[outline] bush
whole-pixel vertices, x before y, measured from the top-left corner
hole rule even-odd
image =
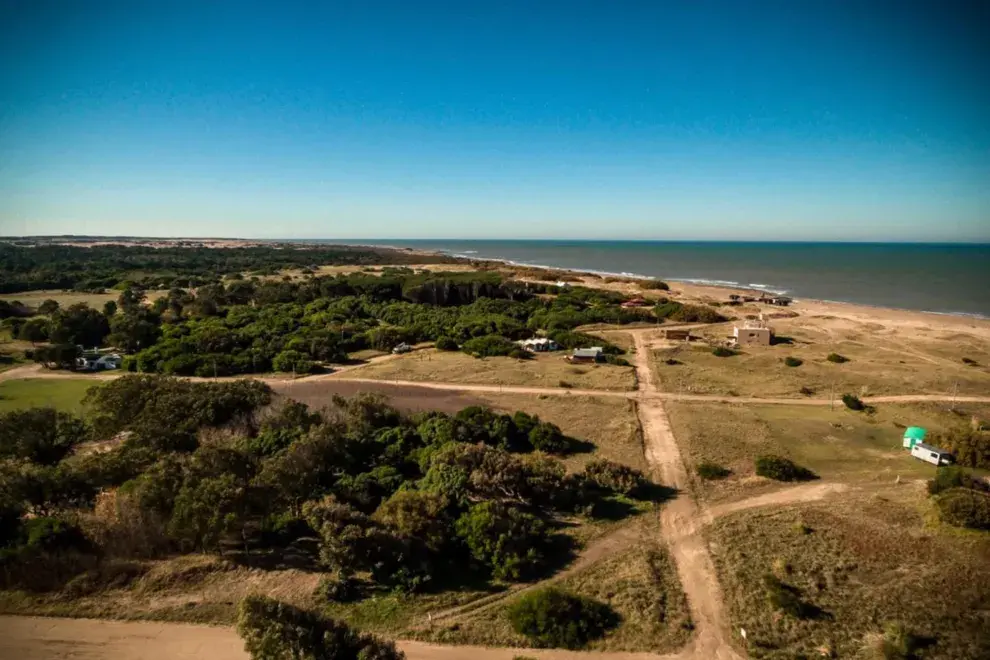
[[[435,345],[436,349],[444,351],[455,351],[459,349],[457,342],[453,338],[446,336],[441,336],[436,340]]]
[[[641,289],[648,290],[661,290],[665,291],[669,290],[669,285],[661,280],[653,279],[647,279],[638,281],[638,285]]]
[[[732,472],[728,469],[715,463],[706,461],[697,465],[696,470],[697,474],[703,479],[708,480],[716,480],[728,477]]]
[[[495,335],[487,335],[467,340],[461,346],[461,350],[466,353],[478,357],[511,356],[515,357],[514,353],[520,352],[525,353],[527,358],[531,357],[528,352],[518,346],[513,342],[501,336]]]
[[[566,453],[569,447],[569,443],[559,427],[554,424],[547,422],[538,422],[529,432],[529,441],[535,449],[548,453],[557,454],[561,454]]]
[[[588,482],[603,489],[625,495],[634,496],[648,481],[640,470],[605,459],[598,459],[589,462],[585,467],[584,476]]]
[[[582,596],[573,595],[551,587],[525,594],[508,608],[509,621],[516,632],[525,636],[537,647],[557,647],[571,649],[583,648],[589,641],[602,637],[608,630],[618,625],[620,617],[607,605]]]
[[[799,393],[805,396],[812,396],[817,392],[811,388],[806,386],[802,386],[799,391]]]
[[[979,363],[977,361],[967,357],[966,357],[961,358],[961,359],[963,363],[969,366],[979,366]]]
[[[939,445],[944,447],[952,453],[956,464],[973,468],[990,469],[990,433],[965,427],[940,436],[937,441]]]
[[[319,598],[327,602],[345,603],[357,600],[361,595],[360,582],[351,575],[338,575],[322,577],[318,584],[315,595]]]
[[[966,488],[981,491],[990,490],[990,486],[985,482],[974,477],[958,466],[945,466],[937,468],[935,477],[926,484],[929,495],[935,495],[953,488]]]
[[[816,607],[805,602],[800,597],[800,592],[794,587],[783,582],[771,573],[764,575],[764,584],[767,590],[767,597],[772,607],[789,615],[799,619],[813,618],[817,611]]]
[[[723,357],[721,358],[730,357],[736,355],[735,351],[726,347],[721,346],[717,346],[712,350],[712,354],[718,357]]]
[[[856,395],[848,394],[843,394],[841,398],[844,405],[849,409],[855,411],[861,411],[865,410],[866,406]]]
[[[836,363],[844,363],[849,361],[847,358],[839,354],[833,352],[828,355],[826,359],[831,362]]]
[[[798,367],[803,364],[803,360],[791,356],[787,356],[784,360],[785,365],[789,367]]]
[[[757,475],[780,481],[804,481],[816,479],[817,475],[805,468],[797,465],[790,460],[776,455],[765,455],[755,458],[755,471]]]
[[[974,490],[966,488],[950,488],[939,495],[936,501],[941,521],[954,526],[980,530],[990,530],[990,495]]]
[[[358,633],[343,623],[263,596],[249,596],[240,603],[238,610],[237,631],[245,642],[245,648],[253,660],[359,660],[400,660],[405,657],[391,642],[387,642],[370,635]]]

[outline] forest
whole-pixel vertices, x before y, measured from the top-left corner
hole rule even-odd
[[[442,255],[424,256],[397,250],[360,247],[285,244],[247,247],[214,248],[199,246],[161,247],[107,245],[94,244],[88,247],[43,243],[23,245],[0,241],[0,294],[37,290],[57,289],[93,292],[125,287],[129,282],[150,289],[177,287],[188,288],[218,282],[225,275],[239,273],[274,275],[285,268],[309,269],[324,265],[366,265],[379,264],[400,265],[453,262],[457,260]]]
[[[372,394],[336,399],[323,411],[288,399],[275,400],[266,384],[250,380],[203,384],[162,376],[128,375],[91,389],[83,418],[41,407],[0,415],[0,579],[5,589],[44,592],[65,588],[77,594],[106,587],[102,580],[121,580],[121,572],[141,574],[140,560],[184,553],[213,553],[256,566],[292,563],[325,573],[320,597],[339,602],[362,598],[380,591],[420,592],[457,588],[471,581],[515,582],[545,575],[569,560],[573,543],[561,531],[563,518],[595,518],[633,510],[635,499],[656,500],[664,491],[634,469],[602,459],[591,461],[582,472],[567,474],[559,458],[583,444],[562,434],[557,426],[525,413],[503,414],[472,406],[452,415],[437,412],[403,415]]]
[[[124,365],[128,371],[196,376],[219,376],[276,371],[306,373],[321,369],[323,364],[345,362],[349,353],[371,348],[387,352],[401,342],[435,341],[441,349],[462,350],[479,356],[506,355],[525,358],[529,356],[512,342],[542,331],[567,349],[601,344],[612,357],[623,352],[601,339],[573,331],[579,325],[594,323],[624,324],[652,319],[650,310],[622,309],[623,294],[581,287],[558,289],[555,285],[518,282],[493,272],[418,273],[397,267],[380,274],[357,273],[292,281],[233,278],[191,290],[174,288],[147,305],[144,289],[131,285],[122,290],[117,302],[109,301],[100,311],[79,303],[63,309],[54,301],[47,301],[33,311],[8,305],[5,323],[18,339],[46,345],[36,347],[30,357],[51,368],[72,368],[79,347],[111,346],[129,355]]]

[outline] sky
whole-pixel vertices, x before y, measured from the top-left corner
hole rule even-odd
[[[500,238],[906,241],[990,241],[990,3],[954,1],[738,0],[646,1],[292,2],[0,0],[0,235],[57,234],[289,238]]]

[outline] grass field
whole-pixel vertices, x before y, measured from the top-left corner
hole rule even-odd
[[[957,412],[951,412],[946,404],[880,405],[873,415],[849,411],[839,404],[834,411],[824,406],[742,405],[666,402],[667,411],[690,471],[701,461],[713,461],[734,471],[728,479],[716,481],[697,481],[696,485],[702,495],[711,499],[729,498],[743,494],[752,494],[753,490],[780,485],[754,476],[753,460],[758,454],[773,453],[783,455],[812,470],[825,479],[850,482],[892,482],[899,476],[903,479],[930,478],[936,468],[910,456],[902,447],[903,427],[917,424],[935,432],[967,425],[973,413],[985,420],[990,414],[990,407],[971,404],[957,406]]]
[[[745,628],[751,658],[835,657],[842,658],[883,658],[874,652],[885,626],[898,621],[927,646],[916,658],[971,660],[990,657],[990,626],[987,619],[987,604],[990,600],[990,580],[976,577],[990,575],[990,535],[962,533],[927,524],[928,504],[920,486],[887,487],[879,493],[849,493],[839,502],[833,500],[784,509],[743,512],[717,520],[709,530],[710,543],[734,631]],[[801,601],[810,605],[808,618],[801,619],[773,610],[763,580],[770,573],[794,589]]]
[[[941,360],[933,363],[916,354],[877,349],[847,342],[825,345],[796,344],[765,347],[747,347],[732,357],[716,357],[706,345],[654,350],[654,368],[665,391],[727,395],[802,398],[801,388],[809,388],[817,396],[840,395],[847,392],[862,396],[890,394],[953,393],[979,395],[990,391],[990,369]],[[825,359],[832,351],[850,359],[848,363],[836,364]],[[786,357],[794,357],[804,361],[800,366],[790,367],[783,362]],[[664,362],[672,358],[680,364],[669,365]]]
[[[40,290],[0,295],[0,300],[18,301],[30,307],[35,308],[46,300],[53,299],[62,307],[67,307],[77,303],[84,303],[93,308],[102,310],[104,303],[111,300],[116,301],[120,295],[120,291],[110,291],[100,294],[55,290]],[[151,290],[146,292],[147,301],[152,302],[158,298],[167,295],[166,291]]]
[[[558,387],[562,382],[574,388],[625,391],[635,388],[634,368],[604,364],[586,365],[572,365],[566,362],[562,353],[539,355],[530,360],[518,360],[506,357],[478,359],[460,352],[445,352],[430,349],[343,373],[340,378],[371,378],[385,380],[398,380],[515,386]]]
[[[59,410],[78,413],[82,408],[82,399],[89,388],[98,382],[84,379],[21,379],[0,382],[0,413],[36,406],[51,406]]]
[[[561,397],[512,394],[493,394],[471,393],[491,408],[509,413],[520,410],[537,415],[542,419],[557,424],[565,434],[576,439],[592,443],[591,451],[576,453],[564,459],[569,469],[579,471],[591,458],[607,458],[646,471],[647,467],[644,456],[642,440],[634,403],[626,399],[586,396]]]

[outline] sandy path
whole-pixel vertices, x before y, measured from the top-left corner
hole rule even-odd
[[[737,501],[714,506],[708,509],[705,514],[706,522],[710,522],[715,518],[747,509],[765,507],[774,505],[779,506],[810,502],[822,499],[831,494],[845,491],[849,489],[849,484],[828,482],[830,483],[814,483],[800,485]]]
[[[607,555],[620,551],[640,538],[643,532],[639,525],[632,523],[623,526],[595,540],[586,548],[565,568],[547,579],[534,583],[518,585],[505,590],[450,609],[431,613],[425,627],[451,617],[469,612],[476,613],[482,612],[500,604],[510,597],[563,580],[586,569]]]
[[[176,623],[140,622],[0,616],[0,658],[23,660],[200,660],[249,660],[242,641],[232,628]],[[404,640],[398,644],[409,660],[508,660],[521,653],[546,660],[578,660],[598,656],[612,660],[644,660],[657,657],[642,653],[624,653],[602,654],[561,651],[459,646],[443,646]]]
[[[660,483],[681,490],[680,496],[665,504],[661,512],[661,524],[664,536],[676,564],[681,584],[687,598],[696,632],[695,638],[688,650],[689,656],[701,659],[737,658],[742,657],[730,646],[728,627],[724,616],[721,591],[706,544],[700,533],[702,518],[694,501],[687,493],[688,476],[662,402],[656,399],[644,398],[637,407],[643,430],[646,459]],[[650,394],[656,392],[644,333],[632,333],[636,346],[636,366],[639,385],[643,393]]]
[[[334,378],[343,371],[353,371],[367,364],[342,367],[337,372],[297,378],[296,379],[272,376],[252,376],[258,380],[271,384],[284,384],[289,383],[310,384],[331,379],[356,383],[385,384],[405,387],[449,391],[560,396],[578,396],[615,397],[643,401],[649,400],[764,405],[804,405],[809,406],[842,405],[839,399],[739,397],[730,396],[659,392],[655,387],[651,370],[637,368],[637,379],[646,386],[636,391],[622,391],[525,386],[509,386],[382,379],[352,377]],[[23,379],[85,379],[93,381],[108,381],[127,374],[123,372],[92,374],[48,370],[36,365],[24,365],[0,373],[0,381]],[[973,403],[990,403],[990,396],[953,396],[949,394],[910,394],[869,397],[861,398],[866,404],[887,403],[940,402]],[[230,380],[226,378],[217,379],[194,377],[184,377],[193,382],[210,382]],[[400,356],[387,355],[374,358],[366,364],[393,359]],[[229,378],[252,378],[247,375]]]

